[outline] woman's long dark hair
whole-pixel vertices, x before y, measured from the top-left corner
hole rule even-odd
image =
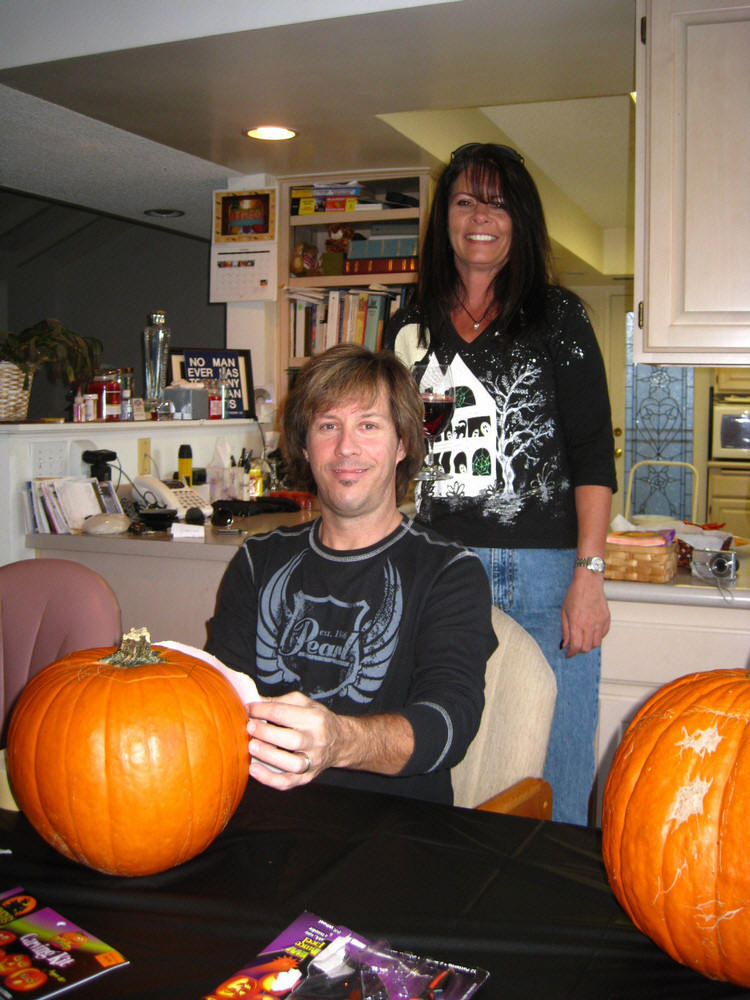
[[[550,282],[550,244],[541,201],[537,188],[520,155],[507,147],[490,144],[472,143],[457,150],[437,182],[421,254],[416,302],[420,309],[424,334],[424,325],[429,325],[429,314],[436,306],[449,313],[462,291],[462,283],[456,268],[448,230],[448,210],[451,190],[456,180],[465,170],[470,193],[480,201],[490,202],[501,195],[512,222],[512,233],[509,259],[494,280],[494,300],[499,308],[498,319],[501,329],[513,332],[522,319],[525,326],[537,321],[545,309],[546,287]]]

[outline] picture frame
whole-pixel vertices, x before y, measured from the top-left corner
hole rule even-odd
[[[275,241],[276,227],[276,188],[260,188],[256,189],[214,191],[213,244],[244,243],[258,241],[271,242]]]
[[[227,383],[227,393],[225,403],[225,415],[226,419],[237,418],[245,418],[256,419],[251,353],[246,349],[190,347],[172,347],[169,352],[169,369],[172,381],[201,382],[205,380],[217,380],[222,376]]]

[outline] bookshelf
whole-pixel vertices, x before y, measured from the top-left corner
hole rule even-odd
[[[330,291],[338,291],[341,309],[349,292],[354,296],[367,292],[371,284],[399,295],[404,287],[416,283],[418,258],[397,266],[411,268],[407,271],[366,273],[329,273],[295,277],[291,269],[295,248],[302,244],[316,248],[319,258],[324,253],[330,226],[347,226],[362,239],[377,240],[384,232],[409,238],[420,248],[426,225],[430,193],[430,175],[427,168],[400,169],[358,171],[355,175],[330,173],[279,178],[279,210],[278,267],[279,281],[277,359],[276,383],[284,393],[288,384],[288,372],[304,363],[313,347],[309,339],[304,343],[294,316],[303,301],[325,303],[318,311],[323,314]],[[292,191],[315,185],[341,185],[352,181],[354,176],[361,187],[360,199],[365,192],[376,201],[371,205],[362,203],[353,211],[318,211],[311,214],[292,214]],[[386,196],[395,194],[414,200],[417,204],[394,208],[385,204]],[[348,266],[366,268],[361,260]],[[318,340],[316,353],[323,348],[323,341]]]

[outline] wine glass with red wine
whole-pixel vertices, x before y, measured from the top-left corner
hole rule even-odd
[[[427,447],[424,465],[415,478],[422,481],[433,481],[449,479],[450,475],[442,470],[435,460],[433,452],[433,444],[449,424],[455,406],[455,391],[450,366],[437,362],[433,356],[413,364],[411,371],[416,380],[424,406],[424,431]]]

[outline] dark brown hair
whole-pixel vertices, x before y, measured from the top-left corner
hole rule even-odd
[[[457,149],[437,182],[420,261],[417,301],[424,308],[436,302],[447,311],[451,309],[460,290],[460,282],[448,233],[448,210],[452,187],[460,175],[465,172],[470,193],[480,201],[489,202],[498,196],[502,197],[512,222],[512,233],[509,259],[494,280],[494,299],[500,308],[499,319],[502,328],[509,329],[523,316],[527,324],[536,321],[544,311],[547,285],[550,281],[550,245],[541,201],[537,188],[520,155],[510,148],[490,143],[471,143]]]
[[[395,429],[406,453],[396,468],[396,502],[400,503],[406,494],[410,482],[420,467],[424,457],[423,404],[415,381],[406,367],[393,353],[385,351],[375,353],[357,344],[341,344],[310,360],[298,374],[284,404],[282,420],[282,447],[287,464],[287,477],[298,487],[317,491],[305,453],[309,426],[315,415],[335,403],[355,397],[370,401],[375,399],[382,386],[386,390]]]

